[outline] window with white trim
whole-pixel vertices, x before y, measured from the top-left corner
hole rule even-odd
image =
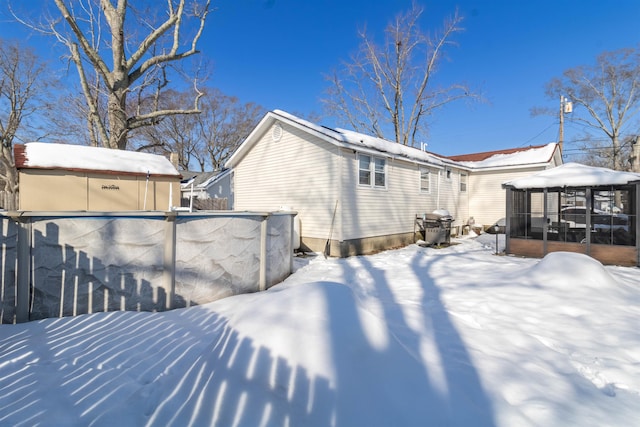
[[[374,187],[386,187],[386,160],[382,158],[374,158]]]
[[[371,185],[371,157],[364,155],[359,155],[359,185]]]
[[[374,157],[368,155],[360,154],[358,156],[358,181],[359,185],[376,187],[377,188],[386,188],[386,159],[382,158]]]
[[[466,192],[467,190],[467,179],[468,177],[466,173],[462,172],[460,172],[460,192]]]
[[[420,167],[419,173],[420,179],[420,192],[429,193],[430,193],[430,188],[431,174],[430,169],[424,167]]]

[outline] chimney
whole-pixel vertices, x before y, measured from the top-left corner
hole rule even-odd
[[[178,153],[174,152],[171,152],[169,156],[169,159],[172,165],[177,169],[178,169],[179,158]]]

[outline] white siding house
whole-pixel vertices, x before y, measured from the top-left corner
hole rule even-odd
[[[199,201],[207,201],[209,199],[226,199],[226,204],[224,209],[233,210],[233,187],[232,183],[233,177],[233,171],[227,168],[226,170],[200,173],[190,173],[193,175],[181,183],[181,195],[182,199],[189,200],[195,199]],[[206,205],[207,203],[202,202],[201,204]]]
[[[447,157],[456,163],[469,169],[469,212],[474,218],[475,223],[486,226],[494,224],[499,220],[505,218],[505,192],[502,187],[503,182],[526,176],[561,165],[563,160],[557,143],[551,143],[545,145],[469,154]]]
[[[322,251],[329,240],[331,255],[344,256],[373,252],[414,242],[415,216],[439,209],[447,209],[454,218],[454,226],[465,225],[472,214],[470,210],[473,180],[473,167],[428,152],[347,130],[326,128],[298,118],[277,109],[265,116],[225,165],[233,170],[234,210],[266,210],[289,209],[299,212],[301,246],[303,250]],[[500,205],[504,211],[504,196]]]

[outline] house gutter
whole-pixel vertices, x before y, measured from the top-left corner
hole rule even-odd
[[[527,168],[532,168],[545,167],[549,164],[545,162],[536,163],[515,165],[500,166],[486,167],[477,167],[465,166],[466,169],[471,172],[487,172],[494,171],[509,170]]]

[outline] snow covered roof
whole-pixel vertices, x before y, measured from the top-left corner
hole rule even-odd
[[[184,189],[190,188],[192,184],[195,188],[206,188],[221,179],[228,175],[232,171],[229,169],[225,169],[221,171],[200,172],[198,173],[191,173],[191,177],[182,181],[180,186]]]
[[[349,130],[337,128],[335,129],[315,124],[281,110],[275,110],[268,113],[226,163],[225,167],[230,168],[236,165],[244,155],[259,138],[264,130],[278,120],[289,124],[302,130],[313,134],[332,144],[364,152],[370,152],[395,158],[399,157],[412,161],[442,167],[446,164],[469,170],[493,168],[504,168],[547,164],[552,161],[557,147],[555,143],[539,146],[447,157],[416,148],[403,145],[395,142]]]
[[[241,146],[232,156],[225,166],[230,167],[234,166],[257,138],[260,133],[259,129],[266,125],[270,125],[274,120],[280,120],[305,131],[312,133],[334,145],[364,151],[370,151],[380,154],[385,154],[390,157],[403,157],[414,161],[441,166],[444,162],[440,158],[428,152],[383,139],[343,129],[333,129],[315,124],[280,110],[274,110],[266,115]]]
[[[448,158],[473,169],[495,168],[499,167],[528,165],[548,163],[551,162],[556,151],[557,147],[557,143],[550,143],[545,145],[533,146],[494,151],[476,153],[453,156],[448,156]]]
[[[16,166],[19,169],[58,169],[78,171],[98,171],[108,173],[121,173],[137,175],[144,175],[181,177],[179,173],[170,161],[164,156],[148,153],[66,144],[30,142],[23,145],[14,146]]]
[[[615,171],[610,169],[605,168],[588,166],[576,163],[567,163],[557,167],[545,170],[527,177],[520,178],[509,181],[503,183],[503,187],[511,187],[517,189],[530,189],[568,187],[579,187],[609,185],[623,185],[635,182],[640,181],[640,174],[628,172]]]

